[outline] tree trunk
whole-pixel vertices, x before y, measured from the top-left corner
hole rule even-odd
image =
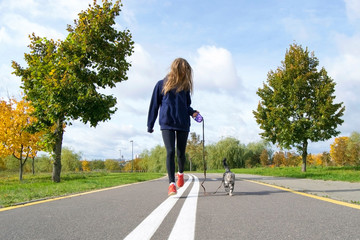
[[[23,179],[23,166],[21,156],[19,160],[20,162],[19,176],[19,180],[22,181]]]
[[[21,143],[21,149],[20,154],[18,159],[14,153],[13,156],[19,160],[19,180],[22,181],[23,177],[23,166],[24,166],[22,162],[23,146]]]
[[[53,168],[52,181],[55,182],[60,182],[60,177],[62,165],[61,167],[61,153],[62,149],[63,131],[63,121],[59,119],[57,122],[57,126],[54,134],[55,136],[55,143],[53,147],[53,155],[54,161]]]
[[[302,155],[302,172],[306,172],[306,166],[307,154],[307,150],[308,144],[307,140],[308,139],[304,140],[303,144]]]
[[[32,173],[34,176],[35,172],[35,157],[32,157]]]

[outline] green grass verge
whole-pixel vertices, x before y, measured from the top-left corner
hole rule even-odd
[[[239,169],[233,169],[232,171],[236,173],[261,175],[266,176],[290,177],[295,178],[304,178],[320,180],[344,181],[347,182],[360,182],[360,167],[308,167],[306,172],[302,172],[300,167],[279,167],[275,168],[261,168]]]
[[[24,180],[20,182],[18,179],[18,175],[13,173],[6,173],[2,172],[0,175],[0,207],[6,207],[29,201],[66,195],[115,186],[138,182],[145,181],[162,177],[165,174],[159,173],[112,173],[102,172],[80,173],[68,173],[62,174],[60,183],[54,183],[51,179],[51,174],[42,174],[32,175],[28,174],[24,175]]]

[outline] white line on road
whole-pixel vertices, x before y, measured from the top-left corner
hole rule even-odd
[[[193,176],[189,175],[189,178],[183,187],[179,189],[177,194],[169,197],[160,205],[146,218],[123,240],[140,240],[151,239],[151,238],[163,221],[167,215],[173,207],[177,201],[188,187],[192,181]]]
[[[187,240],[194,239],[195,235],[196,213],[199,188],[200,185],[197,177],[193,175],[194,179],[194,184],[180,212],[174,227],[170,235],[169,239],[172,240],[177,240],[177,239],[181,240],[185,239]]]

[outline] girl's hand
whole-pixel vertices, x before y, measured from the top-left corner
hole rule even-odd
[[[192,116],[195,118],[199,113],[197,110],[196,112],[194,112]]]

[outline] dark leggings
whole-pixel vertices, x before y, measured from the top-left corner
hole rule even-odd
[[[184,166],[186,158],[185,154],[188,135],[188,132],[184,131],[166,130],[162,130],[162,135],[167,154],[166,163],[169,181],[169,183],[174,182],[175,182],[175,138],[176,140],[177,159],[178,163],[178,171],[182,174],[184,170]]]

